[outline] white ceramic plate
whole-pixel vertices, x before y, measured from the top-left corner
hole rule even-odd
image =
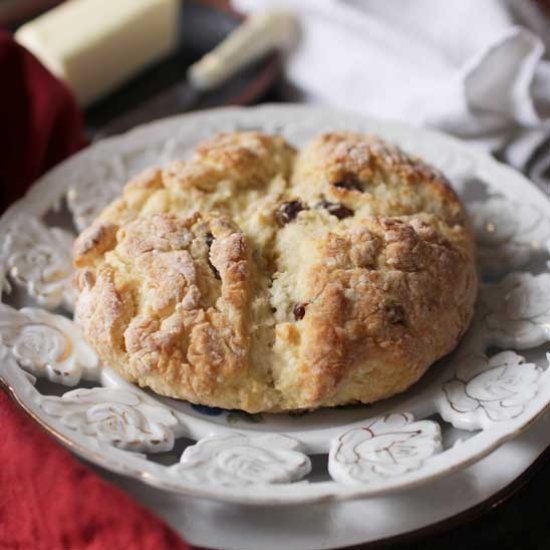
[[[223,109],[173,117],[96,144],[47,173],[0,221],[0,273],[3,291],[0,307],[0,375],[24,408],[75,452],[112,471],[136,477],[152,485],[178,493],[249,504],[287,504],[380,495],[424,483],[470,465],[525,429],[549,407],[550,377],[545,349],[550,333],[550,276],[547,272],[550,206],[543,194],[519,174],[454,139],[422,130],[341,113],[298,106],[268,106],[254,109]],[[187,156],[196,143],[216,132],[253,128],[280,133],[297,146],[323,131],[339,129],[375,133],[426,159],[446,173],[471,212],[477,232],[480,268],[484,276],[476,317],[470,330],[453,355],[437,364],[419,383],[404,394],[373,406],[323,410],[302,416],[282,415],[249,416],[241,413],[202,409],[139,390],[100,364],[70,319],[72,304],[70,247],[76,230],[86,226],[101,207],[118,194],[123,183],[143,167]]]

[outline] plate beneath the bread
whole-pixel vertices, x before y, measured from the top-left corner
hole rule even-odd
[[[97,143],[63,163],[41,178],[24,198],[10,208],[0,219],[0,274],[3,292],[0,313],[0,376],[18,403],[55,437],[81,456],[112,471],[132,476],[157,487],[184,494],[247,504],[287,504],[364,497],[416,486],[468,466],[527,428],[549,408],[550,388],[547,352],[550,337],[550,275],[548,271],[550,232],[550,204],[545,196],[522,175],[455,139],[433,132],[324,109],[287,105],[210,110],[168,118]],[[71,249],[76,233],[89,225],[101,208],[118,195],[125,181],[144,168],[187,157],[198,142],[220,132],[252,129],[281,134],[290,144],[301,146],[323,132],[341,130],[374,134],[429,162],[445,174],[464,203],[475,227],[481,284],[474,321],[455,351],[430,369],[420,381],[404,393],[369,406],[351,406],[298,414],[256,415],[197,406],[158,396],[128,383],[100,362],[72,320],[73,299]]]

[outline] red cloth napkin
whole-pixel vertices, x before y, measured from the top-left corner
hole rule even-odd
[[[103,480],[51,439],[13,403],[5,393],[0,390],[0,550],[11,550],[185,550],[189,548],[175,533],[119,489]],[[85,144],[79,112],[69,91],[44,68],[31,54],[14,42],[9,34],[0,32],[0,211],[16,198],[43,172]]]
[[[85,145],[81,122],[80,114],[71,95],[62,83],[53,77],[30,53],[13,41],[10,34],[0,31],[0,210],[19,197],[34,180],[46,170]]]

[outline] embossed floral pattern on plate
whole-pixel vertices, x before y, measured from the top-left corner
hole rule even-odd
[[[71,386],[77,384],[82,376],[87,379],[96,379],[99,373],[99,363],[96,353],[85,341],[78,326],[68,319],[37,308],[24,308],[18,311],[0,302],[0,346],[5,348],[21,366],[37,376],[45,376],[51,381]]]
[[[355,428],[344,433],[333,442],[329,457],[329,471],[335,480],[345,483],[366,483],[386,478],[399,476],[409,471],[419,469],[428,457],[442,450],[441,434],[438,424],[432,421],[415,422],[411,414],[403,413],[394,413],[383,417],[373,419],[360,428]]]
[[[443,385],[439,401],[439,409],[443,418],[457,427],[467,430],[474,430],[489,427],[496,422],[503,422],[520,417],[525,411],[529,403],[537,394],[541,377],[545,375],[545,371],[533,363],[527,363],[522,356],[510,351],[504,351],[489,358],[483,355],[470,355],[457,362],[455,376]]]
[[[123,389],[99,388],[78,389],[67,392],[61,397],[46,396],[41,402],[41,406],[48,415],[60,418],[63,424],[72,429],[123,449],[151,452],[162,452],[172,449],[174,442],[174,434],[172,428],[179,423],[176,417],[167,407],[147,402],[139,393]]]
[[[72,310],[75,298],[75,294],[70,278],[73,272],[71,251],[74,235],[58,227],[49,228],[40,220],[33,216],[24,215],[17,218],[3,237],[3,241],[0,247],[0,260],[12,281],[26,289],[30,297],[34,298],[41,305],[51,309],[64,305],[68,310]],[[9,283],[4,280],[4,286],[9,290]]]
[[[171,467],[173,473],[198,483],[206,483],[228,486],[258,484],[267,484],[291,482],[303,478],[311,469],[310,458],[300,451],[301,446],[299,441],[285,435],[271,434],[252,436],[236,433],[232,435],[220,436],[210,436],[185,449],[179,464]]]
[[[0,309],[0,375],[11,385],[25,407],[83,456],[114,471],[131,475],[159,487],[191,495],[243,503],[283,504],[379,494],[413,486],[470,464],[522,430],[547,409],[550,398],[549,371],[545,353],[549,335],[550,275],[539,266],[548,261],[550,204],[519,175],[452,139],[399,125],[300,107],[285,106],[245,110],[232,109],[194,114],[165,120],[88,148],[46,175],[18,205],[0,219],[0,270],[4,301],[13,299],[8,290],[18,286],[17,308],[3,304]],[[239,128],[258,128],[279,132],[298,145],[323,130],[344,129],[379,134],[443,169],[461,193],[470,179],[487,183],[483,200],[467,196],[476,228],[481,266],[489,282],[483,284],[477,313],[472,328],[453,355],[434,367],[418,386],[398,397],[372,406],[319,411],[298,416],[263,415],[261,423],[246,422],[236,413],[209,415],[198,414],[189,406],[155,396],[131,385],[101,365],[72,320],[37,308],[20,307],[21,291],[24,304],[71,312],[73,304],[71,250],[74,234],[46,223],[44,213],[65,201],[72,216],[62,226],[83,228],[119,190],[124,181],[143,166],[186,155],[196,141],[214,133]],[[34,376],[66,385],[96,384],[71,391],[56,386],[60,395],[44,395],[40,379],[34,388]],[[525,350],[526,360],[515,351]]]

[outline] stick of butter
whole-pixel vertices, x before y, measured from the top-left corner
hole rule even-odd
[[[80,105],[86,105],[103,96],[148,65],[166,55],[177,43],[180,0],[69,0],[21,27],[15,34],[16,40],[35,55],[52,73],[65,82],[75,95]]]

